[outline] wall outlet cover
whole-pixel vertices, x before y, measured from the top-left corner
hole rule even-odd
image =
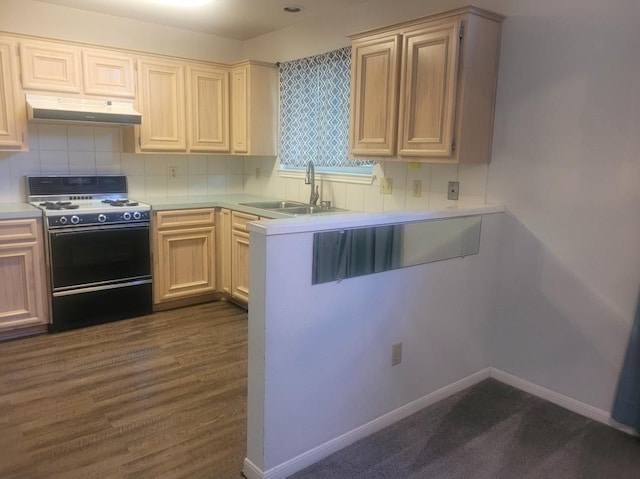
[[[449,181],[448,184],[448,192],[447,196],[448,200],[458,200],[459,196],[459,182],[457,181]]]
[[[400,342],[392,345],[392,361],[391,365],[394,366],[400,364],[402,360],[402,342]]]
[[[422,191],[422,180],[416,179],[414,179],[413,182],[412,193],[413,197],[417,198],[421,197]]]
[[[393,185],[393,181],[392,178],[383,177],[381,181],[380,188],[381,195],[382,194],[392,194]]]

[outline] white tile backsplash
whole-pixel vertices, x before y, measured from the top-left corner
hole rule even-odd
[[[67,129],[65,126],[50,124],[38,124],[39,148],[40,150],[59,151],[68,151],[67,134]]]
[[[139,154],[121,152],[121,127],[29,123],[29,152],[0,152],[0,201],[20,202],[25,200],[24,176],[44,174],[125,174],[128,179],[130,194],[137,197],[152,196],[246,193],[307,202],[311,188],[300,178],[284,178],[279,175],[277,158],[232,156],[227,155]],[[322,200],[330,200],[334,206],[351,210],[372,212],[451,207],[484,203],[488,165],[465,165],[385,162],[374,164],[372,183],[363,185],[319,180]],[[447,181],[460,180],[460,201],[451,201],[446,199]],[[393,195],[381,195],[380,180],[386,176],[393,179]],[[418,198],[412,196],[413,179],[422,180],[422,195]],[[169,167],[175,167],[175,177],[171,177]],[[260,175],[256,178],[256,168],[260,168]]]
[[[68,152],[69,162],[69,174],[91,174],[95,175],[97,170],[96,167],[96,153],[93,151],[70,151]]]
[[[122,142],[121,137],[121,127],[105,127],[100,126],[94,127],[95,145],[96,151],[107,152],[120,152],[122,148],[121,147]],[[132,128],[131,126],[126,128]]]
[[[93,127],[81,126],[67,126],[68,147],[69,151],[90,152],[96,151],[94,132]]]
[[[122,170],[121,163],[120,152],[97,151],[95,160],[96,166],[96,172],[99,174],[120,174]]]
[[[69,165],[68,150],[40,150],[40,158],[41,172],[48,175],[61,174],[69,174]]]

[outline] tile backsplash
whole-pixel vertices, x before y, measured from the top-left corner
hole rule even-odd
[[[24,202],[25,194],[24,175],[49,174],[127,174],[131,197],[141,199],[145,197],[214,194],[247,193],[308,202],[309,188],[301,178],[281,177],[278,172],[278,160],[272,157],[253,157],[189,154],[135,154],[122,152],[121,127],[30,123],[28,132],[30,152],[0,152],[0,202]],[[383,211],[421,209],[439,209],[444,207],[485,204],[487,165],[448,165],[384,162],[375,165],[373,182],[367,185],[318,180],[322,200],[330,200],[335,206],[357,211]],[[447,201],[447,181],[460,181],[460,200]],[[392,194],[381,194],[380,184],[384,177],[393,179]],[[421,185],[419,197],[414,190],[414,180],[419,180]]]

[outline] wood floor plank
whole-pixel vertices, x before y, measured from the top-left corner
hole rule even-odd
[[[246,434],[247,352],[247,312],[229,302],[219,301],[63,333],[0,342],[0,477],[133,478],[149,477],[226,479],[239,477],[245,452]]]

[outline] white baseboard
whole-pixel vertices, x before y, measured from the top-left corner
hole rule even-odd
[[[312,449],[264,472],[254,465],[249,459],[245,458],[244,463],[244,473],[247,479],[283,479],[313,464],[335,452],[394,423],[417,412],[426,407],[465,389],[490,377],[581,415],[599,422],[627,432],[624,427],[611,420],[610,413],[538,385],[496,368],[486,368],[420,398]]]
[[[492,378],[555,404],[573,412],[607,425],[612,426],[611,416],[608,412],[581,402],[574,399],[538,385],[496,368],[490,368],[490,374]]]
[[[248,479],[263,479],[264,475],[261,469],[256,466],[247,458],[244,459],[243,475]]]
[[[335,452],[396,422],[417,412],[426,407],[465,389],[490,377],[490,368],[486,368],[422,397],[331,440],[264,472],[255,467],[249,460],[245,458],[245,474],[248,479],[283,479],[313,464]]]

